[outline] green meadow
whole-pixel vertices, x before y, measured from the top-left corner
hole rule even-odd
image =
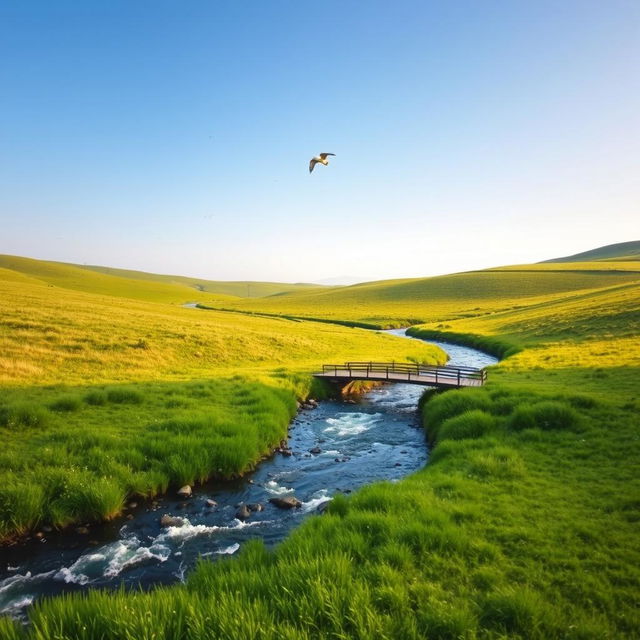
[[[432,322],[439,323],[518,309],[565,299],[570,295],[585,294],[620,285],[637,282],[640,277],[640,263],[636,261],[523,265],[426,278],[385,281],[299,292],[262,299],[233,299],[212,307],[234,309],[249,312],[357,322],[373,326],[396,327]]]
[[[99,592],[56,598],[35,605],[28,629],[7,620],[0,622],[1,637],[38,639],[317,638],[611,639],[640,637],[640,438],[638,381],[640,372],[640,266],[607,254],[602,261],[525,265],[438,277],[291,292],[255,300],[227,298],[221,306],[242,312],[185,310],[169,302],[67,289],[16,269],[2,278],[2,436],[12,447],[0,468],[31,455],[40,458],[40,469],[10,468],[0,485],[3,514],[18,513],[11,496],[50,473],[46,451],[54,443],[69,452],[60,469],[75,470],[81,462],[100,482],[94,496],[112,496],[95,515],[107,517],[126,491],[151,495],[187,478],[199,480],[218,467],[227,475],[248,467],[284,433],[298,398],[327,391],[313,386],[309,374],[321,361],[348,358],[441,361],[442,353],[423,344],[332,324],[291,320],[300,317],[394,326],[414,323],[413,335],[472,344],[504,357],[482,389],[425,394],[421,402],[422,419],[431,445],[429,465],[398,483],[378,483],[347,497],[338,495],[323,516],[310,518],[273,551],[256,542],[245,545],[237,557],[200,564],[183,585],[159,588],[149,593]],[[176,464],[158,466],[164,445],[184,447],[201,466],[187,471]],[[232,440],[237,457],[221,462],[216,447]],[[33,504],[43,507],[49,480],[33,491]],[[205,441],[213,460],[197,457],[198,442]],[[69,512],[53,503],[46,518]]]
[[[153,301],[132,298],[131,279],[124,279],[120,296],[117,277],[109,276],[109,295],[86,293],[95,280],[81,281],[82,271],[44,263],[38,273],[36,261],[28,261],[27,273],[5,269],[0,275],[0,298],[4,304],[0,325],[0,436],[4,445],[0,454],[0,540],[23,534],[45,525],[61,528],[74,523],[108,519],[120,513],[127,498],[154,495],[211,478],[226,478],[247,472],[285,436],[298,400],[328,392],[309,375],[328,360],[383,357],[425,362],[444,362],[445,354],[436,348],[341,326],[189,309],[157,299],[176,295],[174,285],[156,284]]]

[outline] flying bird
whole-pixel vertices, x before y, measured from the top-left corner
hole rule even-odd
[[[320,153],[319,155],[315,156],[310,160],[309,167],[309,172],[311,173],[318,162],[326,166],[330,163],[328,161],[327,156],[336,156],[332,153]]]

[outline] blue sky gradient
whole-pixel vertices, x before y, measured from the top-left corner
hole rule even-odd
[[[314,4],[294,2],[7,2],[0,7],[0,253],[222,279],[313,281],[338,276],[372,279],[426,275],[546,259],[616,242],[640,239],[640,4],[635,1],[498,2],[324,2]],[[336,153],[329,166],[308,173],[308,158],[322,150]]]

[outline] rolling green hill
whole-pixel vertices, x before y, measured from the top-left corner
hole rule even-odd
[[[267,296],[284,292],[321,288],[316,285],[294,285],[259,282],[217,282],[177,276],[169,276],[104,267],[97,267],[38,260],[19,256],[0,255],[0,268],[12,271],[18,277],[22,276],[52,286],[86,292],[141,300],[179,304],[195,301],[206,303],[220,303],[231,300],[239,296]]]
[[[81,268],[101,273],[125,278],[146,281],[185,285],[198,291],[241,297],[262,297],[323,288],[322,285],[299,283],[295,284],[251,281],[215,281],[181,276],[156,274],[145,272],[90,265],[73,265]]]
[[[223,306],[241,310],[312,318],[317,317],[333,320],[347,320],[385,326],[399,326],[433,321],[446,322],[463,317],[470,317],[522,307],[554,299],[561,299],[579,292],[587,292],[640,280],[640,262],[604,262],[520,265],[427,278],[381,281],[342,287],[292,293],[274,297],[254,300],[236,299]]]
[[[612,244],[569,256],[547,260],[542,262],[549,263],[577,262],[600,261],[627,261],[640,260],[640,241],[631,241],[628,242]]]

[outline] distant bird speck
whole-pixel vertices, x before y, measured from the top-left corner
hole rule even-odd
[[[312,158],[309,164],[309,172],[311,173],[318,162],[326,166],[330,163],[328,161],[326,156],[336,156],[332,153],[320,153],[320,154]]]

